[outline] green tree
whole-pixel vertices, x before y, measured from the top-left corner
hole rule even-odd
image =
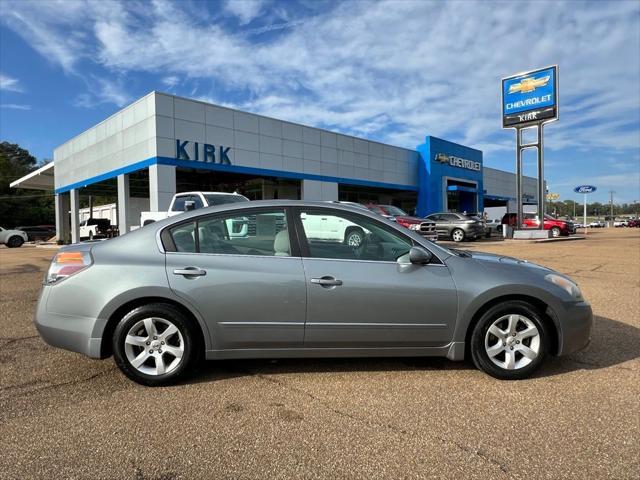
[[[10,183],[38,168],[37,159],[18,145],[3,141],[0,145],[0,226],[8,228],[24,225],[53,224],[55,221],[54,200],[53,192],[47,192],[36,190],[13,189],[9,187]]]

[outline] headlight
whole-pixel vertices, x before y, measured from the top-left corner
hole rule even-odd
[[[556,274],[547,274],[544,279],[556,285],[566,291],[570,295],[577,301],[582,301],[583,297],[580,289],[575,283],[564,277]]]
[[[45,279],[45,283],[49,285],[60,281],[65,278],[81,271],[88,267],[92,264],[92,259],[90,253],[87,251],[64,251],[57,254],[52,261]]]
[[[409,224],[409,229],[412,230],[420,230],[420,224],[411,224],[410,226]]]

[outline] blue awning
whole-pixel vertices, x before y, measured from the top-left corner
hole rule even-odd
[[[478,189],[473,187],[469,187],[457,185],[451,185],[447,186],[447,191],[460,191],[474,193],[478,193]]]

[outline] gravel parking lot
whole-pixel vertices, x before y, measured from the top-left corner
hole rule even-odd
[[[640,478],[640,229],[608,229],[590,233],[587,241],[539,244],[467,243],[463,247],[513,255],[552,267],[575,278],[592,304],[597,319],[592,345],[587,350],[563,359],[553,359],[531,380],[505,383],[488,377],[467,364],[438,359],[359,359],[208,362],[194,379],[174,387],[150,389],[133,384],[118,372],[112,359],[98,361],[44,345],[31,323],[41,279],[54,250],[38,248],[0,249],[0,478],[121,478],[144,479],[210,478],[366,478]]]

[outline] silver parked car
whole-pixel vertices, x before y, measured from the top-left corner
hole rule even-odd
[[[436,229],[439,237],[449,238],[456,242],[483,237],[486,233],[486,228],[485,224],[480,218],[457,213],[449,212],[451,213],[435,213],[427,216],[426,218],[436,223]]]
[[[149,225],[117,238],[97,243],[72,245],[60,250],[52,262],[39,298],[35,321],[38,331],[47,343],[100,359],[114,354],[117,365],[130,378],[145,385],[158,385],[175,381],[189,371],[199,359],[365,356],[443,356],[456,361],[469,355],[480,369],[499,379],[521,379],[533,374],[547,355],[567,355],[588,345],[593,312],[573,280],[544,267],[512,258],[443,248],[426,240],[417,233],[360,208],[336,204],[295,201],[260,201],[199,209]],[[330,230],[341,221],[358,227],[366,234],[359,244],[345,242],[344,236]]]

